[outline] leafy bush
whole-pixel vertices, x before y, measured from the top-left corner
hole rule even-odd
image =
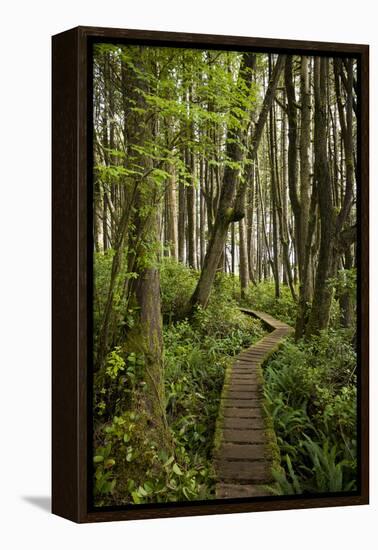
[[[162,307],[162,313],[166,320],[170,320],[181,317],[183,312],[189,301],[191,295],[194,290],[198,276],[194,270],[190,269],[181,263],[171,259],[166,258],[161,262],[160,269],[160,279]]]
[[[114,290],[112,301],[111,325],[113,331],[112,336],[114,341],[121,341],[125,327],[133,327],[135,320],[135,309],[129,307],[127,303],[127,299],[125,291],[127,281],[137,278],[136,272],[127,272],[127,249],[124,249],[120,259],[121,265],[115,281]],[[94,273],[93,304],[93,334],[95,347],[102,322],[105,308],[108,297],[109,285],[111,278],[112,265],[115,254],[114,249],[108,249],[105,254],[99,253],[94,253]]]
[[[129,352],[124,348],[117,346],[107,355],[104,367],[96,372],[94,378],[94,405],[95,419],[102,421],[107,421],[115,415],[119,415],[131,404],[133,392],[135,391],[141,375],[144,363],[144,359],[142,355],[138,355],[134,352]]]
[[[350,344],[350,330],[328,330],[308,341],[300,341],[297,345],[290,341],[285,342],[281,349],[268,363],[264,370],[266,407],[272,417],[282,458],[280,470],[273,472],[277,483],[273,491],[282,494],[294,494],[300,492],[317,492],[346,491],[356,488],[356,383],[355,374],[356,358],[354,349]]]
[[[290,290],[287,286],[283,285],[280,286],[280,297],[275,299],[274,286],[274,281],[265,281],[255,285],[249,285],[243,300],[243,306],[268,313],[274,317],[293,326],[295,325],[297,310],[297,306],[292,297]]]
[[[127,411],[121,417],[115,416],[112,421],[101,427],[100,431],[96,434],[97,444],[94,457],[95,477],[94,493],[97,505],[107,505],[116,503],[141,503],[199,499],[207,498],[208,486],[206,479],[210,476],[208,465],[198,460],[193,460],[186,452],[183,446],[175,446],[173,454],[169,454],[160,447],[159,442],[149,439],[148,419],[141,411],[137,412]]]

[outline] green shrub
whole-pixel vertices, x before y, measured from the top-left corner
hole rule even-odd
[[[137,273],[127,271],[127,249],[124,249],[120,259],[121,264],[120,269],[115,282],[112,303],[111,320],[110,324],[112,329],[112,342],[118,342],[123,340],[125,333],[125,328],[131,328],[134,324],[136,311],[127,304],[127,296],[125,291],[127,281],[137,278]],[[93,298],[93,336],[95,347],[102,322],[108,295],[113,259],[116,252],[112,249],[108,249],[105,254],[99,253],[94,254],[94,279]]]
[[[112,421],[102,426],[95,434],[95,451],[93,460],[95,469],[94,492],[97,505],[160,502],[205,499],[209,497],[208,490],[210,476],[209,465],[199,458],[189,456],[184,447],[178,444],[170,455],[159,447],[159,442],[151,440],[150,433],[148,429],[148,420],[144,413],[127,411],[121,416],[115,416]]]
[[[164,258],[160,265],[160,281],[161,289],[162,311],[163,317],[169,321],[173,319],[181,317],[185,309],[194,290],[198,276],[195,271],[172,259]]]
[[[220,340],[219,345],[223,346],[225,353],[237,354],[241,348],[250,344],[258,337],[262,337],[263,333],[261,322],[241,312],[233,303],[217,302],[215,300],[210,302],[209,306],[204,310],[199,308],[195,314],[193,320],[193,325],[194,329],[200,332],[204,337],[208,336],[216,340]]]
[[[243,306],[256,310],[265,312],[270,314],[274,317],[293,326],[295,325],[297,310],[297,306],[293,299],[289,288],[285,285],[280,285],[280,297],[275,299],[274,285],[274,281],[265,281],[255,285],[250,284],[245,294],[245,296],[242,302]]]

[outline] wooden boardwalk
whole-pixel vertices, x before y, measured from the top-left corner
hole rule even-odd
[[[283,339],[291,333],[293,329],[286,324],[277,320],[265,313],[241,308],[244,313],[251,315],[263,321],[271,331],[257,343],[243,351],[236,357],[231,367],[226,374],[225,382],[222,393],[219,418],[217,428],[217,447],[214,454],[215,468],[217,475],[216,498],[235,498],[257,496],[263,496],[268,494],[264,486],[272,482],[271,471],[272,459],[262,405],[262,381],[261,365],[279,346]]]

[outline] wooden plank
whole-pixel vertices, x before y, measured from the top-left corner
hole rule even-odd
[[[237,383],[233,380],[232,383],[227,386],[227,391],[229,396],[234,395],[238,393],[247,393],[254,394],[250,397],[256,396],[254,397],[260,397],[262,394],[262,390],[261,386],[257,383]]]
[[[223,439],[225,442],[246,443],[255,444],[262,443],[266,443],[266,435],[263,430],[245,429],[223,429]]]
[[[244,444],[228,443],[224,443],[221,447],[219,454],[222,456],[222,459],[233,460],[262,460],[266,459],[267,453],[267,448],[265,444],[256,444],[252,445]]]
[[[260,406],[252,408],[247,408],[225,407],[223,413],[224,419],[231,418],[263,418],[262,412]]]
[[[265,429],[265,423],[263,417],[261,416],[257,418],[250,417],[248,418],[244,418],[228,416],[224,419],[224,429]]]
[[[241,484],[219,483],[216,488],[216,498],[243,498],[254,497],[271,496],[267,488],[262,485],[251,485]]]
[[[243,462],[239,461],[231,461],[225,460],[218,463],[218,467],[217,471],[220,479],[226,481],[238,481],[248,483],[258,483],[258,484],[271,482],[272,478],[269,465],[264,462],[256,461],[247,461]]]
[[[261,410],[261,400],[259,399],[253,399],[241,400],[229,398],[226,397],[222,399],[222,403],[225,407],[242,408],[260,408]]]
[[[261,395],[261,389],[257,391],[257,387],[254,391],[246,391],[234,390],[229,388],[227,392],[226,397],[230,399],[238,399],[242,400],[249,399],[247,400],[253,399],[257,399],[262,396]]]

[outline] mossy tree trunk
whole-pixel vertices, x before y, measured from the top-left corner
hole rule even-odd
[[[155,436],[164,449],[169,446],[170,436],[166,416],[166,405],[164,384],[162,320],[160,292],[160,277],[158,268],[159,232],[159,207],[163,194],[160,182],[153,177],[154,162],[149,154],[143,150],[145,144],[153,143],[156,120],[149,110],[145,98],[149,91],[147,80],[143,78],[143,68],[150,60],[143,58],[144,48],[141,47],[141,56],[137,64],[137,70],[132,76],[135,81],[136,105],[139,113],[144,113],[143,120],[139,119],[138,129],[135,141],[139,148],[135,148],[137,157],[135,161],[144,171],[136,190],[135,202],[133,250],[134,258],[132,270],[137,275],[131,290],[134,295],[138,309],[138,319],[132,334],[137,345],[137,351],[142,352],[144,360],[143,380],[145,385],[139,396],[148,416],[150,424]],[[138,63],[144,63],[138,69]]]
[[[139,309],[139,315],[138,326],[139,336],[138,340],[144,357],[144,378],[145,386],[140,396],[148,416],[150,424],[156,434],[157,439],[165,449],[169,445],[170,437],[166,417],[166,404],[164,383],[162,322],[160,292],[160,276],[156,264],[137,270],[138,276],[135,286],[135,292],[136,302]],[[156,211],[151,217],[149,232],[151,236],[158,231],[158,217]],[[149,259],[153,262],[154,258]]]

